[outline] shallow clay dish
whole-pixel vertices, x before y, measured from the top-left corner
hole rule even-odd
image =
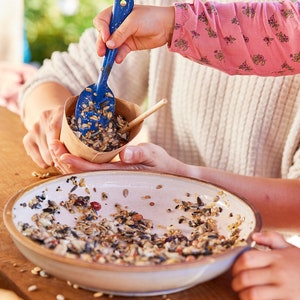
[[[127,171],[97,171],[56,177],[28,187],[18,193],[9,200],[4,211],[4,222],[15,244],[27,259],[56,277],[67,280],[84,288],[117,295],[132,296],[142,296],[161,295],[175,292],[186,289],[216,277],[229,269],[237,256],[242,252],[252,247],[251,234],[261,229],[260,215],[247,201],[221,188],[208,183],[191,179],[169,175],[143,172]],[[232,233],[232,224],[238,224],[239,237],[245,243],[227,250],[223,253],[204,256],[198,259],[176,263],[149,265],[120,265],[113,263],[92,262],[73,256],[64,256],[35,242],[20,232],[20,224],[26,224],[36,226],[32,219],[34,215],[39,214],[46,210],[50,202],[56,204],[59,208],[56,214],[56,221],[72,229],[79,218],[78,213],[70,213],[61,203],[66,201],[70,193],[89,198],[91,202],[99,204],[96,213],[100,219],[109,218],[116,212],[116,204],[123,206],[129,211],[135,211],[153,222],[152,233],[162,234],[171,225],[175,226],[187,235],[191,230],[187,223],[177,221],[186,213],[175,208],[181,203],[194,202],[199,198],[205,207],[211,207],[216,206],[220,208],[220,214],[215,218],[218,232],[225,237],[229,237]],[[33,199],[39,199],[37,205],[33,205]]]
[[[66,101],[64,114],[63,118],[61,134],[60,139],[65,145],[69,152],[86,160],[97,163],[103,163],[111,161],[126,145],[112,151],[106,152],[101,152],[97,151],[81,142],[80,140],[74,133],[68,124],[67,116],[71,116],[74,112],[78,96],[74,96],[76,97],[71,97]],[[116,98],[116,106],[115,113],[125,117],[126,121],[129,122],[131,121],[141,114],[141,110],[139,106],[135,104],[128,101],[123,100]],[[142,128],[143,122],[142,122],[137,125],[131,129],[128,142],[135,138]]]

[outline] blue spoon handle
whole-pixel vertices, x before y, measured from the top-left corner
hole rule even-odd
[[[132,11],[134,4],[134,0],[115,0],[114,2],[111,21],[110,24],[110,32],[111,34],[117,29],[130,13]],[[96,90],[98,96],[105,95],[107,83],[108,77],[112,68],[118,49],[109,49],[107,48],[100,74],[97,85]]]

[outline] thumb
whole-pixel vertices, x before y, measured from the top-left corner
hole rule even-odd
[[[122,161],[129,164],[137,164],[143,162],[143,152],[139,146],[128,146],[118,154],[121,160]]]
[[[149,143],[141,143],[135,146],[131,145],[128,146],[120,152],[119,156],[121,160],[125,163],[130,164],[142,164],[146,166],[152,167],[156,164],[155,160],[157,160],[159,155],[162,153],[158,151],[162,149],[156,145]]]

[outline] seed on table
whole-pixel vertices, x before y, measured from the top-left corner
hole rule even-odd
[[[31,271],[32,274],[37,275],[38,275],[41,270],[41,268],[39,267],[34,267]]]
[[[45,278],[48,277],[49,277],[49,276],[45,270],[41,270],[39,274],[40,276]]]
[[[97,292],[93,294],[93,297],[96,298],[102,297],[104,295],[103,292]]]
[[[56,300],[65,300],[65,297],[63,295],[59,294],[57,295],[56,296]]]
[[[32,285],[28,287],[28,291],[31,292],[32,292],[36,290],[37,290],[37,286],[36,285]]]
[[[40,179],[44,179],[49,177],[52,175],[48,172],[44,173],[39,173],[35,171],[33,171],[32,174],[32,176],[36,177]]]

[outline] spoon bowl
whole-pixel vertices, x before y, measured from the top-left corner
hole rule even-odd
[[[106,127],[115,112],[115,98],[112,91],[107,84],[108,78],[115,60],[118,49],[111,49],[107,48],[102,67],[99,75],[98,82],[89,86],[82,91],[78,98],[75,111],[75,115],[81,134],[86,135],[87,132],[96,131],[101,127]],[[132,11],[134,4],[134,0],[115,0],[113,7],[110,25],[110,32],[111,34],[117,29],[130,13]]]

